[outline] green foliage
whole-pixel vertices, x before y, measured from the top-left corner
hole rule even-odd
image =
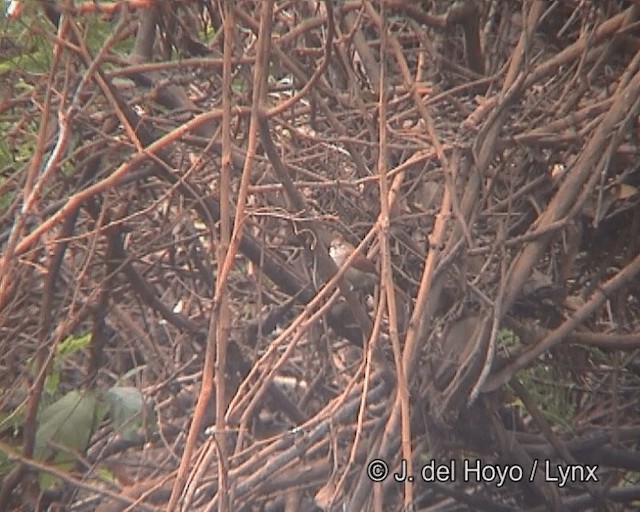
[[[132,439],[147,417],[143,396],[137,388],[116,386],[111,388],[102,396],[94,392],[73,390],[52,404],[42,409],[38,416],[38,426],[34,454],[35,458],[49,463],[63,470],[71,469],[79,456],[85,452],[95,428],[109,415],[113,427],[124,439]],[[57,483],[57,479],[48,474],[43,473],[38,476],[41,489],[48,489]]]
[[[58,344],[56,351],[56,357],[63,359],[89,346],[91,339],[91,335],[89,332],[79,336],[71,335]]]
[[[5,22],[3,28],[4,36],[2,40],[4,48],[0,53],[0,75],[16,70],[20,70],[29,73],[45,73],[49,70],[52,55],[51,46],[44,34],[52,29],[48,21],[41,16],[21,16],[21,22]],[[27,86],[23,82],[22,87]]]
[[[133,439],[140,427],[144,426],[148,415],[145,406],[143,397],[140,391],[134,387],[123,387],[115,386],[108,390],[105,396],[104,402],[109,407],[110,417],[113,427],[124,439],[129,440]]]
[[[57,346],[51,372],[45,380],[45,396],[41,402],[37,418],[37,427],[34,451],[34,458],[48,463],[62,470],[70,470],[86,450],[95,428],[108,417],[113,429],[125,439],[132,439],[142,427],[152,423],[153,415],[147,409],[141,392],[136,387],[114,386],[104,393],[85,390],[72,390],[50,403],[52,397],[56,397],[60,392],[60,369],[64,361],[80,351],[88,347],[91,342],[91,335],[87,333],[79,336],[69,336]],[[0,419],[0,429],[13,428],[15,433],[24,420],[22,406]],[[57,479],[48,473],[43,472],[37,476],[41,490],[48,489],[57,484]],[[14,464],[0,451],[0,476],[8,473]]]
[[[46,378],[44,385],[44,390],[48,396],[55,396],[59,390],[60,378],[60,370],[64,361],[77,352],[86,348],[91,342],[91,333],[86,333],[79,336],[71,335],[58,344],[54,358],[51,372]]]
[[[509,348],[517,346],[520,342],[520,340],[516,333],[510,329],[505,328],[501,328],[498,332],[498,342],[503,346]]]
[[[34,455],[36,459],[50,462],[60,469],[71,469],[76,459],[76,454],[82,454],[86,450],[91,436],[97,423],[104,419],[95,414],[99,412],[97,397],[93,392],[73,390],[57,401],[42,410],[38,417],[38,425],[34,450]],[[40,488],[47,489],[57,482],[50,474],[42,473],[39,477]]]
[[[234,93],[239,94],[243,94],[247,92],[248,90],[248,86],[243,78],[239,77],[237,77],[232,80],[231,88]]]
[[[99,14],[85,15],[84,20],[86,24],[86,41],[92,55],[96,55],[109,37],[113,34],[115,25],[110,21],[106,20]],[[133,39],[129,38],[117,42],[111,49],[122,56],[126,56],[133,49]]]
[[[516,376],[531,395],[546,418],[550,422],[570,428],[571,419],[575,413],[575,408],[571,401],[571,392],[575,385],[567,376],[559,376],[553,366],[541,361],[532,367],[519,371]],[[516,333],[509,329],[503,328],[498,331],[498,342],[507,349],[516,347],[520,344],[520,340]]]
[[[571,429],[571,421],[575,413],[575,408],[571,401],[571,393],[575,385],[568,377],[558,375],[557,370],[542,361],[530,368],[517,372],[517,377],[535,401],[547,420],[555,424],[563,425],[566,429]]]

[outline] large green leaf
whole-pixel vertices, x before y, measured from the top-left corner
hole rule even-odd
[[[96,423],[102,419],[97,412],[98,401],[94,392],[73,390],[60,399],[42,410],[38,417],[38,427],[35,444],[34,457],[39,460],[52,461],[54,465],[62,469],[70,468],[76,460],[76,454],[83,454],[87,447]],[[55,481],[52,477],[42,474],[40,480],[41,488],[49,488]]]
[[[105,398],[109,408],[114,430],[118,431],[124,439],[129,439],[133,438],[143,423],[144,415],[144,400],[140,391],[134,387],[123,387],[115,386],[107,391]]]

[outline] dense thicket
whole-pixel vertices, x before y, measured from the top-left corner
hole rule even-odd
[[[126,4],[64,3],[27,3],[2,21],[0,101],[0,390],[0,510],[59,505],[78,510],[178,510],[492,510],[631,510],[640,498],[638,329],[640,252],[638,109],[640,101],[640,6],[635,2],[526,1],[390,2],[158,2],[135,0]],[[337,232],[378,267],[377,286],[360,288],[336,277],[328,247]]]

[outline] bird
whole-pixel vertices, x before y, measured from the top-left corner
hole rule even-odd
[[[370,290],[378,280],[378,271],[376,266],[370,259],[360,254],[352,261],[350,266],[343,275],[352,287],[356,290]],[[329,249],[329,253],[334,262],[338,267],[342,267],[347,260],[355,251],[355,247],[350,243],[340,234],[335,234],[331,241]]]
[[[379,282],[379,273],[376,265],[369,259],[363,255],[358,254],[346,270],[343,276],[355,291],[361,293],[368,294],[374,291]],[[330,255],[334,262],[338,267],[342,267],[355,250],[355,247],[350,243],[340,234],[335,234],[332,239],[329,248]],[[411,311],[411,301],[407,293],[394,284],[396,302],[397,328],[400,333],[405,332]]]

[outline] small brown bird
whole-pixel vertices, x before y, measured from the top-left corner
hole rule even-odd
[[[364,256],[359,254],[353,261],[351,265],[343,275],[355,291],[356,290],[368,293],[373,292],[379,281],[379,274],[376,265],[370,260]],[[333,237],[329,248],[330,256],[338,267],[342,267],[355,250],[354,246],[344,239],[342,235],[338,234]],[[394,289],[396,294],[396,304],[397,328],[399,333],[404,333],[411,313],[411,301],[408,295],[402,290],[394,285]]]
[[[364,290],[372,288],[378,280],[378,272],[375,264],[370,260],[364,256],[359,254],[353,261],[351,265],[343,275],[355,290]],[[333,237],[330,245],[329,252],[336,265],[340,267],[344,264],[354,251],[355,247],[350,243],[344,239],[342,235],[338,234]]]

